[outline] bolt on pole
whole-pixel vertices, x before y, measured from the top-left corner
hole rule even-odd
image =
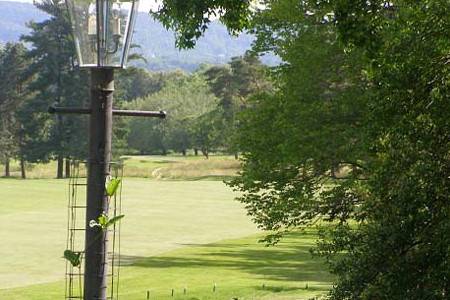
[[[110,172],[112,136],[112,109],[114,85],[114,70],[110,68],[102,68],[98,69],[91,69],[91,107],[89,131],[89,154],[88,165],[86,222],[85,253],[84,300],[107,300],[108,246],[108,232],[98,227],[91,228],[89,224],[91,220],[97,221],[98,217],[103,213],[108,214],[108,198],[105,192],[105,185]]]

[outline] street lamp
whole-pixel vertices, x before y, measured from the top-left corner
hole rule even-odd
[[[70,16],[78,61],[80,67],[101,68],[124,68],[126,65],[139,1],[135,0],[66,0]]]
[[[105,189],[105,185],[110,175],[112,135],[114,76],[114,68],[122,68],[126,66],[138,5],[138,0],[66,0],[71,22],[76,51],[78,58],[79,67],[91,68],[91,101],[90,106],[89,149],[85,233],[84,274],[84,300],[107,300],[108,256],[108,231],[98,227],[88,226],[92,220],[97,221],[102,214],[108,215],[109,205]],[[159,117],[166,116],[162,112]]]

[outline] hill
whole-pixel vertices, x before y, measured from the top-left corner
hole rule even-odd
[[[48,17],[46,14],[39,10],[31,4],[27,3],[0,1],[0,43],[3,44],[7,42],[13,41],[17,41],[21,35],[29,32],[29,30],[26,26],[26,23],[33,20],[38,22],[43,20]]]
[[[168,31],[158,22],[153,20],[148,14],[140,12],[137,19],[134,36],[134,43],[141,45],[140,52],[147,58],[148,62],[146,65],[140,65],[151,70],[163,70],[182,69],[188,71],[194,71],[201,63],[216,64],[223,64],[229,61],[231,57],[244,54],[250,47],[253,40],[252,36],[248,34],[242,34],[238,37],[230,37],[225,27],[218,22],[213,22],[204,37],[199,40],[196,48],[191,50],[179,50],[175,48],[175,41],[173,32]],[[0,43],[5,43],[11,41],[18,41],[21,35],[29,33],[26,23],[32,20],[39,22],[48,17],[47,15],[36,8],[33,4],[5,1],[0,1]],[[267,56],[264,61],[269,64],[274,64],[277,60],[273,57]]]

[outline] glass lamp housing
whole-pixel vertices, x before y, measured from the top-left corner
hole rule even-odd
[[[134,25],[138,7],[139,0],[66,0],[71,22],[78,62],[80,67],[97,68],[122,68],[126,67],[127,59],[131,41]]]

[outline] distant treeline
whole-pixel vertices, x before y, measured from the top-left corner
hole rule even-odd
[[[63,8],[50,2],[44,2],[36,6],[53,17],[42,22],[29,24],[31,33],[22,37],[20,43],[9,43],[0,49],[0,159],[5,168],[4,175],[10,177],[9,164],[14,159],[21,161],[22,177],[26,177],[25,164],[58,160],[56,175],[59,179],[69,175],[69,162],[75,159],[87,159],[87,118],[82,116],[50,115],[47,111],[50,105],[69,107],[85,107],[89,105],[89,71],[74,68],[75,60],[72,42],[70,38],[70,27]],[[234,57],[229,64],[218,66],[203,65],[193,73],[178,71],[153,73],[141,68],[131,67],[116,73],[115,107],[154,110],[167,110],[168,116],[167,120],[114,118],[114,155],[135,153],[146,154],[164,154],[171,152],[187,153],[188,149],[207,157],[211,151],[220,151],[237,155],[239,149],[233,145],[233,134],[237,126],[236,115],[246,107],[246,99],[255,91],[270,88],[265,76],[266,69],[254,55],[248,54],[242,57]],[[140,55],[134,54],[131,58],[135,61],[144,60]],[[31,45],[30,50],[23,45]]]

